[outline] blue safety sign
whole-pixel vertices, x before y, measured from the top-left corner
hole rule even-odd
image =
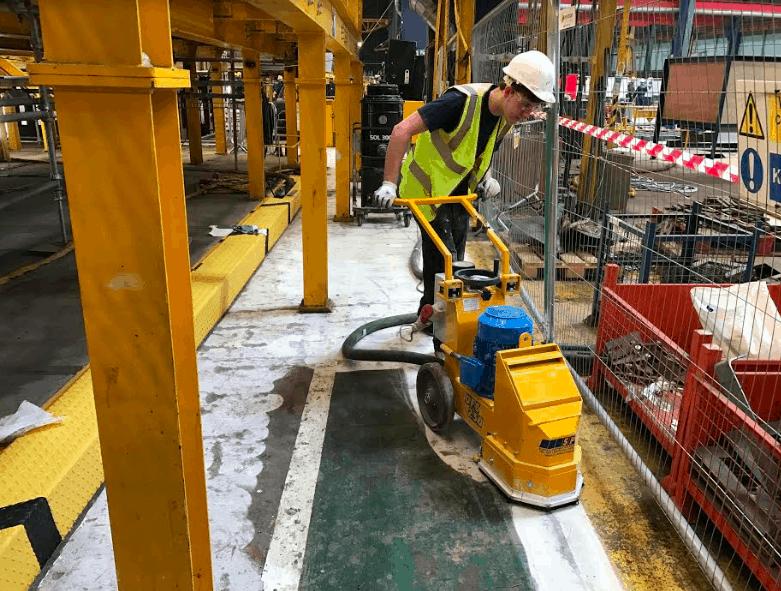
[[[781,155],[772,153],[769,156],[769,199],[777,202],[781,202]]]
[[[743,153],[740,164],[742,181],[748,191],[755,194],[760,190],[763,184],[764,176],[764,168],[759,154],[754,148],[747,148]]]

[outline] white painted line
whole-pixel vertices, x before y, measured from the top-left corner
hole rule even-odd
[[[594,591],[621,591],[623,588],[597,535],[582,506],[580,504],[548,513],[514,504],[512,510],[513,523],[526,553],[529,566],[537,591],[583,590]]]
[[[265,591],[297,591],[301,575],[310,521],[333,385],[335,377],[335,366],[316,368],[309,390],[280,503],[273,534],[262,575]]]

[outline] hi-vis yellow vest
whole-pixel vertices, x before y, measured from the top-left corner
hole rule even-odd
[[[482,109],[482,101],[487,99],[491,84],[470,84],[450,87],[468,96],[459,125],[450,134],[441,129],[420,134],[412,153],[408,155],[403,166],[399,194],[403,199],[450,195],[463,179],[470,175],[469,192],[473,192],[490,165],[495,144],[509,131],[511,125],[504,120],[494,129],[482,154],[476,156],[476,152]],[[423,215],[430,221],[434,219],[436,206],[419,204]]]

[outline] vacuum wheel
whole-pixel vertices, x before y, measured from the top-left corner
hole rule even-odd
[[[437,363],[428,363],[421,366],[418,373],[416,383],[417,396],[421,415],[426,425],[435,432],[439,432],[445,429],[453,419],[454,413],[454,391],[449,376],[443,367]]]

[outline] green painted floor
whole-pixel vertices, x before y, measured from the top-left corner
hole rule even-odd
[[[306,591],[347,590],[441,590],[511,589],[521,591],[534,589],[523,549],[513,537],[508,503],[490,483],[477,483],[446,466],[427,443],[422,426],[408,402],[409,395],[402,370],[377,370],[336,373],[300,587]]]

